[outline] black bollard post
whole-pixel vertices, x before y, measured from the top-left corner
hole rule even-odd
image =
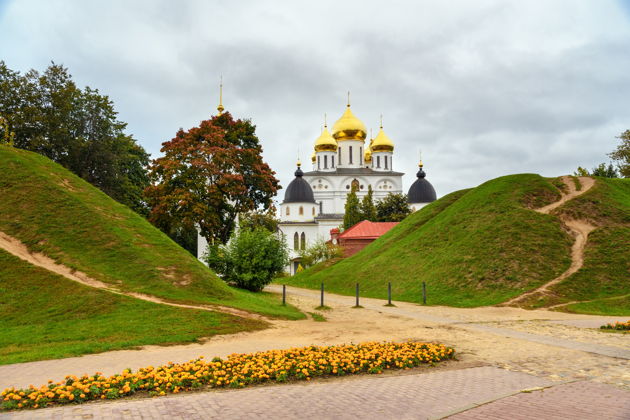
[[[356,283],[356,305],[354,306],[358,307],[360,306],[359,303],[359,283]]]
[[[426,305],[427,294],[426,293],[426,282],[422,282],[423,298],[423,305]]]
[[[286,305],[286,285],[283,284],[282,293],[282,304],[283,306]]]
[[[388,305],[391,306],[392,304],[391,287],[391,282],[389,282],[388,285]]]
[[[321,286],[321,291],[320,306],[323,307],[324,307],[324,284],[322,281]]]

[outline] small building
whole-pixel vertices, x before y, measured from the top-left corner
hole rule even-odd
[[[331,229],[331,242],[336,245],[340,245],[343,249],[343,256],[348,257],[354,255],[375,240],[386,233],[399,223],[397,222],[373,222],[365,220],[358,223],[341,233],[338,228]]]

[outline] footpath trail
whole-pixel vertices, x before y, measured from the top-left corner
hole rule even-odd
[[[29,263],[57,274],[75,282],[94,288],[109,292],[159,304],[183,308],[203,310],[208,311],[221,312],[245,318],[260,320],[268,320],[263,316],[234,308],[218,305],[201,305],[183,304],[170,301],[150,295],[133,292],[119,290],[111,285],[92,278],[86,274],[72,269],[64,265],[58,263],[44,254],[31,252],[26,245],[17,239],[10,236],[0,231],[0,248],[21,259]]]
[[[325,294],[325,303],[331,310],[317,311],[319,291],[289,287],[288,292],[289,302],[306,312],[318,312],[326,318],[326,322],[316,322],[312,319],[299,321],[272,321],[273,327],[266,330],[214,337],[202,344],[167,347],[152,346],[137,350],[119,351],[66,359],[0,366],[0,389],[10,385],[24,386],[44,384],[48,378],[58,380],[67,374],[78,375],[100,371],[107,375],[119,372],[125,368],[184,361],[203,355],[208,358],[232,353],[284,348],[314,344],[324,345],[373,340],[413,340],[441,342],[456,348],[458,360],[431,368],[396,372],[383,375],[350,377],[274,386],[263,386],[231,391],[208,391],[161,398],[151,398],[59,407],[35,411],[0,414],[0,418],[22,419],[127,418],[297,418],[460,418],[539,418],[593,418],[630,419],[630,373],[627,369],[630,357],[626,335],[603,333],[595,329],[564,325],[573,322],[605,323],[609,318],[506,307],[466,308],[430,307],[395,301],[395,307],[385,307],[382,300],[361,298],[362,308],[353,308],[355,297]],[[282,287],[272,285],[268,290],[278,292]]]
[[[588,236],[596,227],[583,220],[576,220],[562,219],[563,223],[569,230],[575,238],[574,242],[571,248],[571,264],[567,270],[557,277],[537,288],[514,298],[501,304],[507,306],[512,306],[517,305],[532,297],[537,296],[545,295],[549,293],[549,288],[561,282],[576,272],[582,267],[584,260],[584,250],[588,240]],[[563,176],[562,181],[566,186],[569,192],[562,195],[561,199],[551,204],[535,210],[540,213],[547,214],[569,201],[589,190],[595,183],[594,179],[589,177],[578,177],[581,184],[581,189],[577,190],[576,186],[571,177],[567,176]],[[558,306],[563,306],[571,303],[566,303]]]

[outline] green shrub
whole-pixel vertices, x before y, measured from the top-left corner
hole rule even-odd
[[[263,228],[241,229],[226,246],[209,246],[206,259],[209,266],[222,276],[223,280],[240,288],[255,291],[260,291],[273,280],[275,276],[283,270],[288,263],[288,253],[285,243],[281,237]]]

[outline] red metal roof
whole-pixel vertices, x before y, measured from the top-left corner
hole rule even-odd
[[[372,222],[365,220],[356,224],[343,232],[339,237],[340,238],[348,239],[352,238],[373,239],[380,237],[400,222]]]

